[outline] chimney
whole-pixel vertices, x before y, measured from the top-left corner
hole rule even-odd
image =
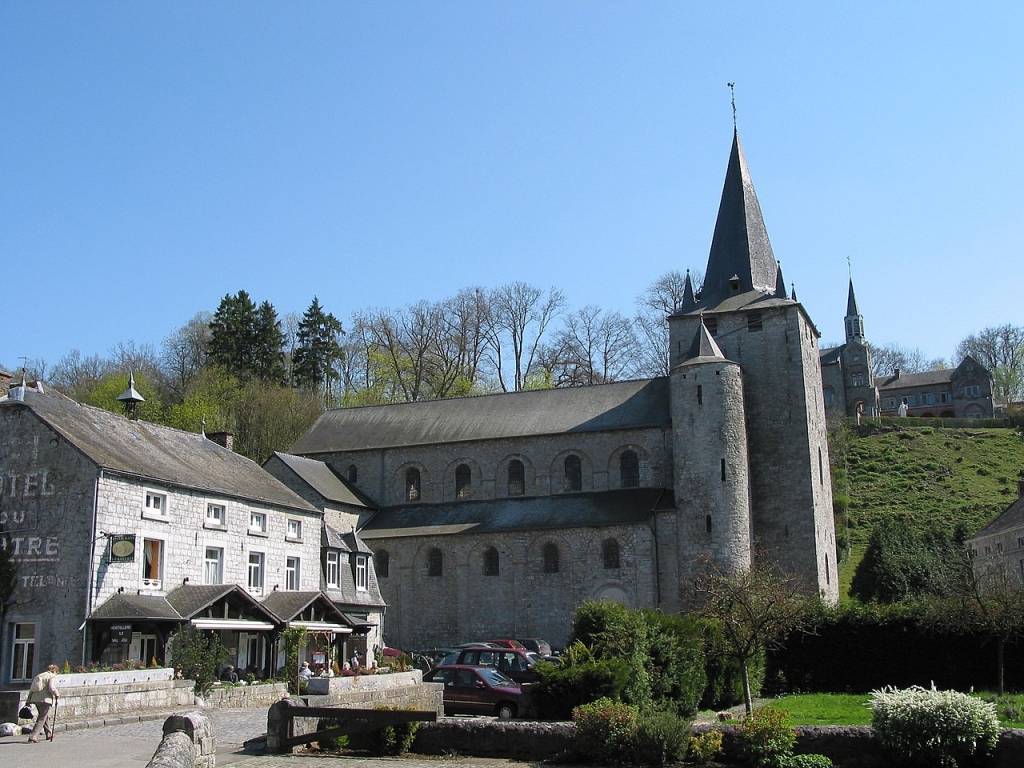
[[[899,367],[895,367],[894,370],[894,376],[895,380],[900,378],[901,371]]]
[[[207,438],[221,446],[229,450],[233,451],[233,433],[224,431],[226,432],[215,432],[207,433]]]
[[[1019,498],[1024,499],[1024,479],[1020,479],[1022,480],[1018,480],[1018,492]]]

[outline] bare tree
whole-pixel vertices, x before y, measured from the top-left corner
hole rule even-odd
[[[956,356],[959,361],[969,355],[987,368],[992,373],[997,396],[1005,402],[1018,400],[1024,397],[1024,327],[1007,324],[1001,326],[987,328],[962,340],[956,347]]]
[[[490,295],[490,303],[493,315],[490,343],[492,360],[502,391],[519,391],[523,389],[547,330],[552,320],[561,313],[566,304],[564,293],[552,287],[546,294],[542,289],[521,282],[517,282],[496,288]],[[505,370],[507,365],[511,369],[511,373]]]
[[[727,573],[708,562],[702,574],[694,580],[694,589],[700,614],[715,621],[721,629],[728,652],[740,665],[744,689],[744,702],[747,714],[752,713],[753,701],[749,671],[749,663],[764,651],[780,646],[792,631],[808,627],[811,622],[816,598],[810,596],[804,585],[796,578],[784,575],[775,567],[763,564],[747,570]]]
[[[674,269],[664,274],[648,286],[635,302],[637,309],[634,319],[634,332],[640,343],[640,356],[637,375],[661,376],[670,374],[669,344],[667,318],[681,307],[685,291],[686,275]],[[692,290],[697,294],[703,282],[703,274],[698,271],[690,272]]]
[[[164,339],[162,346],[161,364],[172,396],[179,401],[183,400],[192,382],[207,365],[209,361],[209,346],[210,333],[209,324],[212,317],[211,313],[204,311],[198,313],[183,326]]]
[[[70,352],[60,359],[53,368],[50,381],[51,385],[60,392],[77,401],[83,402],[95,387],[101,378],[109,369],[109,363],[95,354],[84,358],[80,351],[76,349]]]
[[[541,357],[545,359],[544,369],[551,372],[555,386],[584,386],[632,378],[637,375],[641,355],[640,344],[629,321],[617,312],[607,313],[593,305],[589,305],[565,317],[563,325],[556,335],[553,344],[546,348]]]
[[[902,374],[921,372],[931,370],[943,369],[947,367],[945,361],[940,358],[929,360],[919,348],[910,349],[896,344],[889,345],[872,345],[871,350],[875,376],[886,377],[893,375],[897,368]]]

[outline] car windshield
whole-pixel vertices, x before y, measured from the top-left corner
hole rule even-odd
[[[518,686],[515,682],[504,674],[496,669],[492,668],[482,668],[477,671],[491,686],[510,687]]]
[[[537,654],[533,652],[526,653],[528,659],[531,664],[536,664],[543,659]]]

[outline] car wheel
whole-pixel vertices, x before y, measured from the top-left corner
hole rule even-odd
[[[498,705],[497,710],[497,716],[499,720],[508,720],[512,719],[516,716],[517,710],[514,704],[505,702]]]

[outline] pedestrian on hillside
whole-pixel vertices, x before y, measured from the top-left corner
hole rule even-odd
[[[38,743],[40,731],[44,733],[46,739],[52,739],[52,732],[49,720],[52,706],[59,698],[59,693],[55,685],[55,680],[59,671],[56,665],[50,664],[46,670],[38,674],[32,681],[27,703],[34,704],[38,712],[36,720],[28,741],[32,743]]]

